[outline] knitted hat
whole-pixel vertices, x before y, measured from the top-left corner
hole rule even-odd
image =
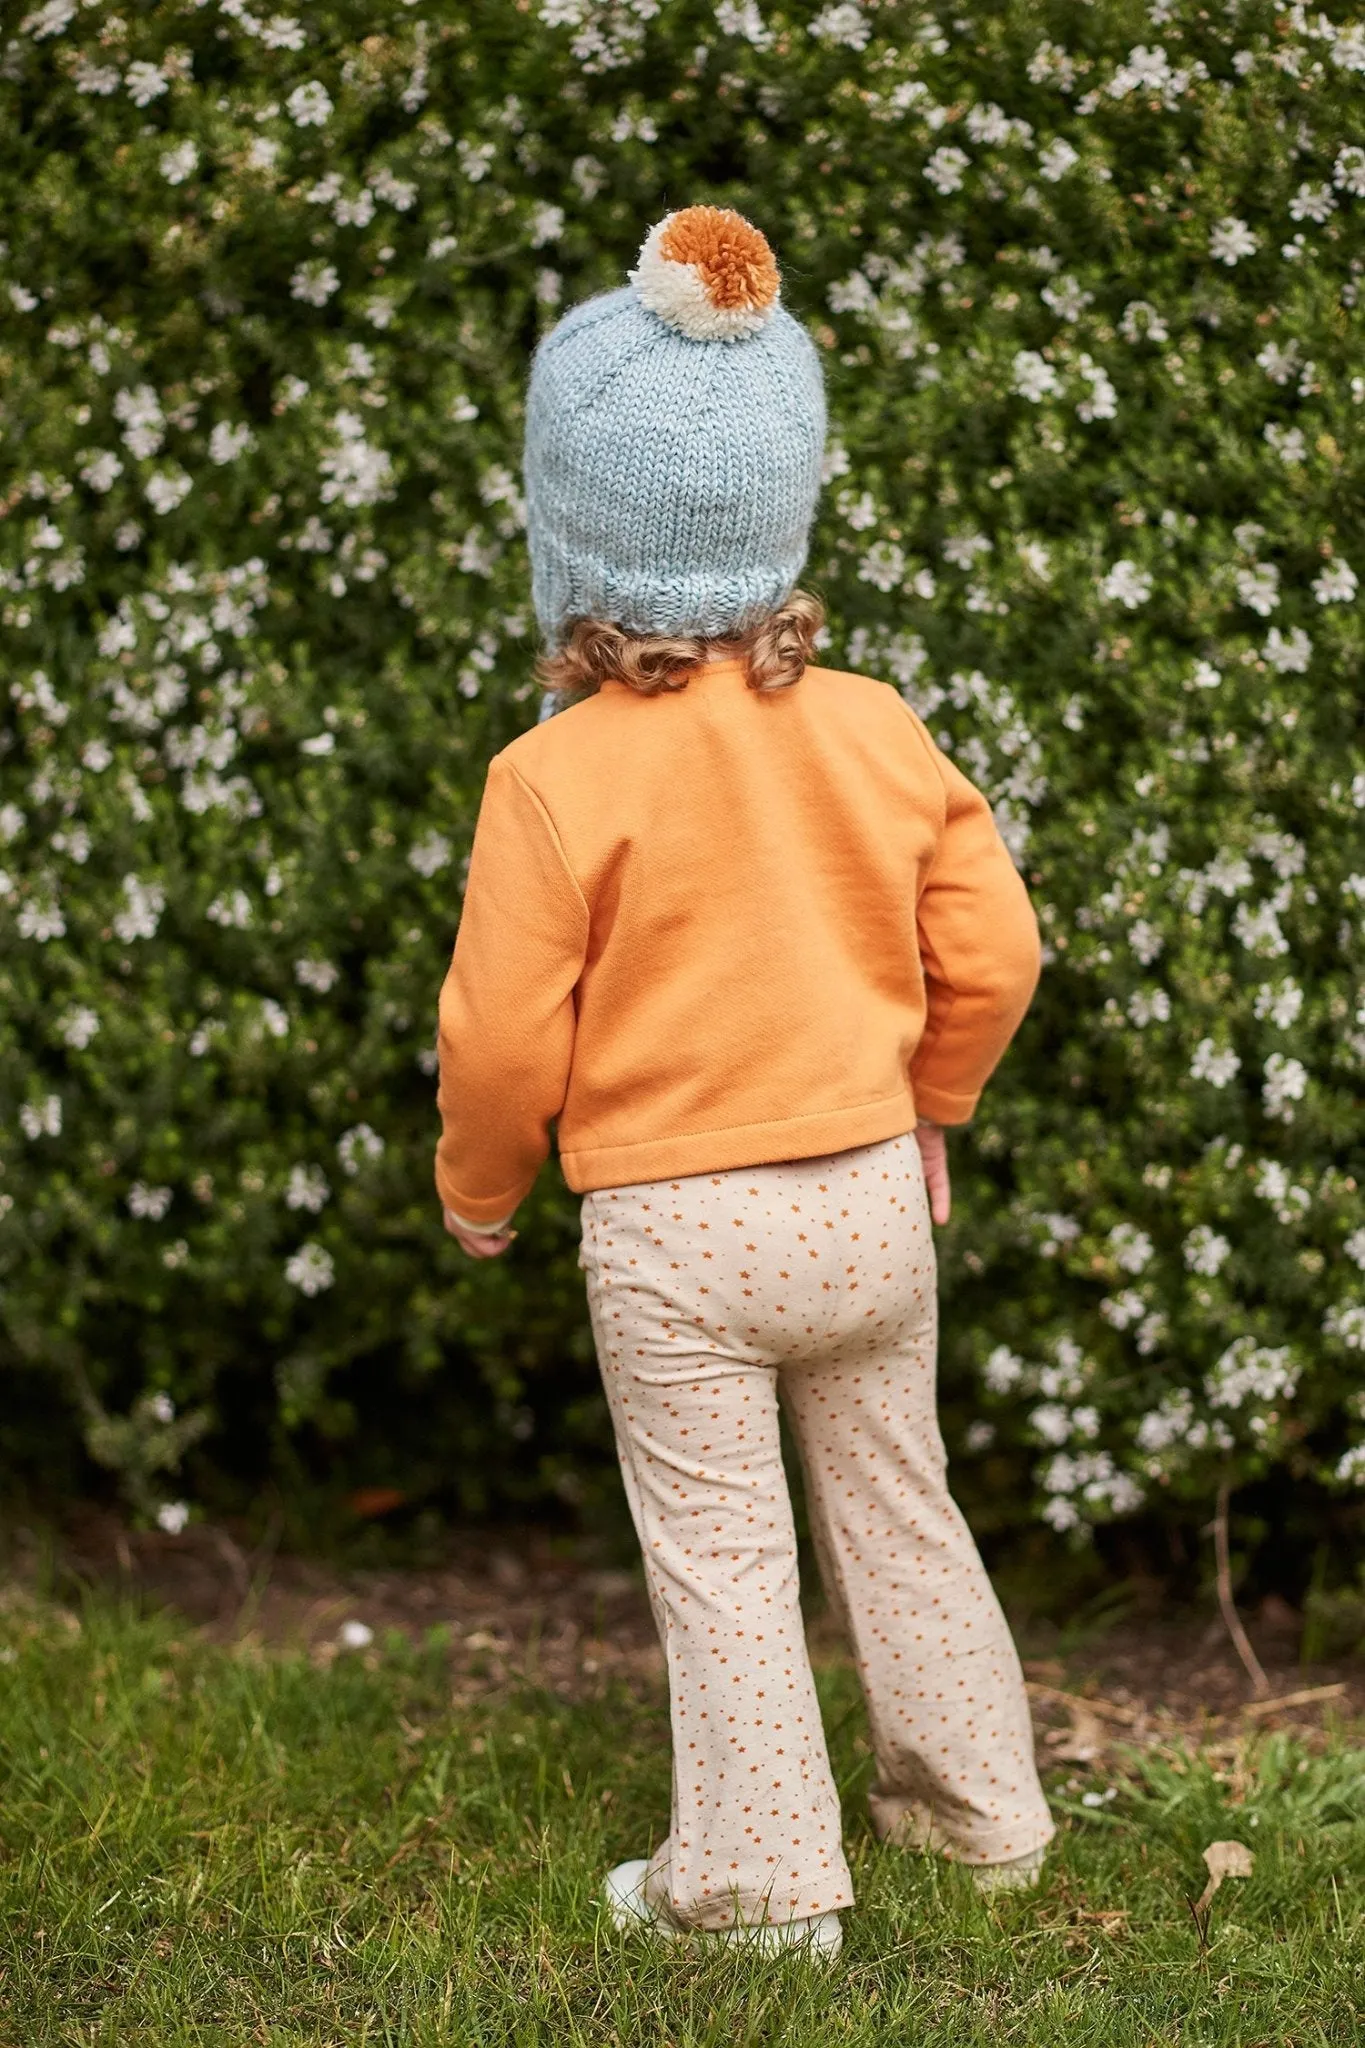
[[[527,405],[525,488],[534,608],[547,643],[557,648],[575,616],[600,617],[630,632],[728,636],[786,601],[805,562],[820,480],[826,419],[822,369],[816,349],[802,326],[779,302],[778,268],[762,232],[733,210],[697,205],[669,214],[649,232],[627,286],[595,296],[572,309],[542,338],[533,359]]]

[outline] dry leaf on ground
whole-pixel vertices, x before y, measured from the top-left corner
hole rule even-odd
[[[1213,1897],[1225,1877],[1245,1878],[1252,1875],[1254,1867],[1254,1854],[1243,1843],[1233,1840],[1213,1842],[1205,1851],[1203,1859],[1209,1872],[1208,1881],[1195,1909],[1198,1914],[1206,1914]]]

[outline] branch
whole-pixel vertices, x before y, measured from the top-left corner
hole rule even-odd
[[[1238,1654],[1252,1681],[1257,1697],[1266,1698],[1271,1694],[1270,1683],[1248,1639],[1233,1599],[1229,1558],[1229,1528],[1228,1513],[1231,1490],[1231,1481],[1225,1478],[1219,1489],[1213,1529],[1217,1570],[1217,1591],[1223,1618]]]

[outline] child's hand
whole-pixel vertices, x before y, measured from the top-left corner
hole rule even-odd
[[[950,1215],[951,1195],[944,1127],[920,1116],[913,1134],[919,1143],[927,1192],[930,1200],[932,1222],[945,1225]]]
[[[477,1258],[494,1257],[506,1250],[518,1233],[514,1230],[506,1230],[495,1236],[469,1232],[462,1227],[448,1208],[442,1210],[445,1228],[468,1254]]]

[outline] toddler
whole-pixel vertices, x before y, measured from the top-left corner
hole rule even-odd
[[[496,1255],[556,1136],[565,1182],[581,1196],[582,1252],[592,1330],[668,1673],[673,1743],[672,1825],[657,1850],[610,1873],[604,1896],[616,1925],[833,1955],[853,1892],[799,1608],[794,1523],[779,1448],[779,1400],[799,1443],[822,1582],[846,1632],[865,1693],[876,1767],[870,1818],[879,1837],[956,1858],[988,1883],[1031,1883],[1055,1829],[1039,1784],[1019,1658],[966,1524],[948,1490],[935,1401],[937,1295],[931,1224],[949,1216],[943,1125],[964,1125],[1032,1000],[1042,961],[1035,913],[987,804],[890,684],[810,664],[822,609],[797,587],[820,485],[827,414],[818,352],[780,300],[778,270],[763,234],[728,208],[673,211],[646,238],[629,285],[578,304],[540,342],[530,375],[525,452],[528,539],[547,693],[540,721],[492,758],[476,827],[458,936],[440,1000],[437,1184],[449,1229],[473,1255]]]

